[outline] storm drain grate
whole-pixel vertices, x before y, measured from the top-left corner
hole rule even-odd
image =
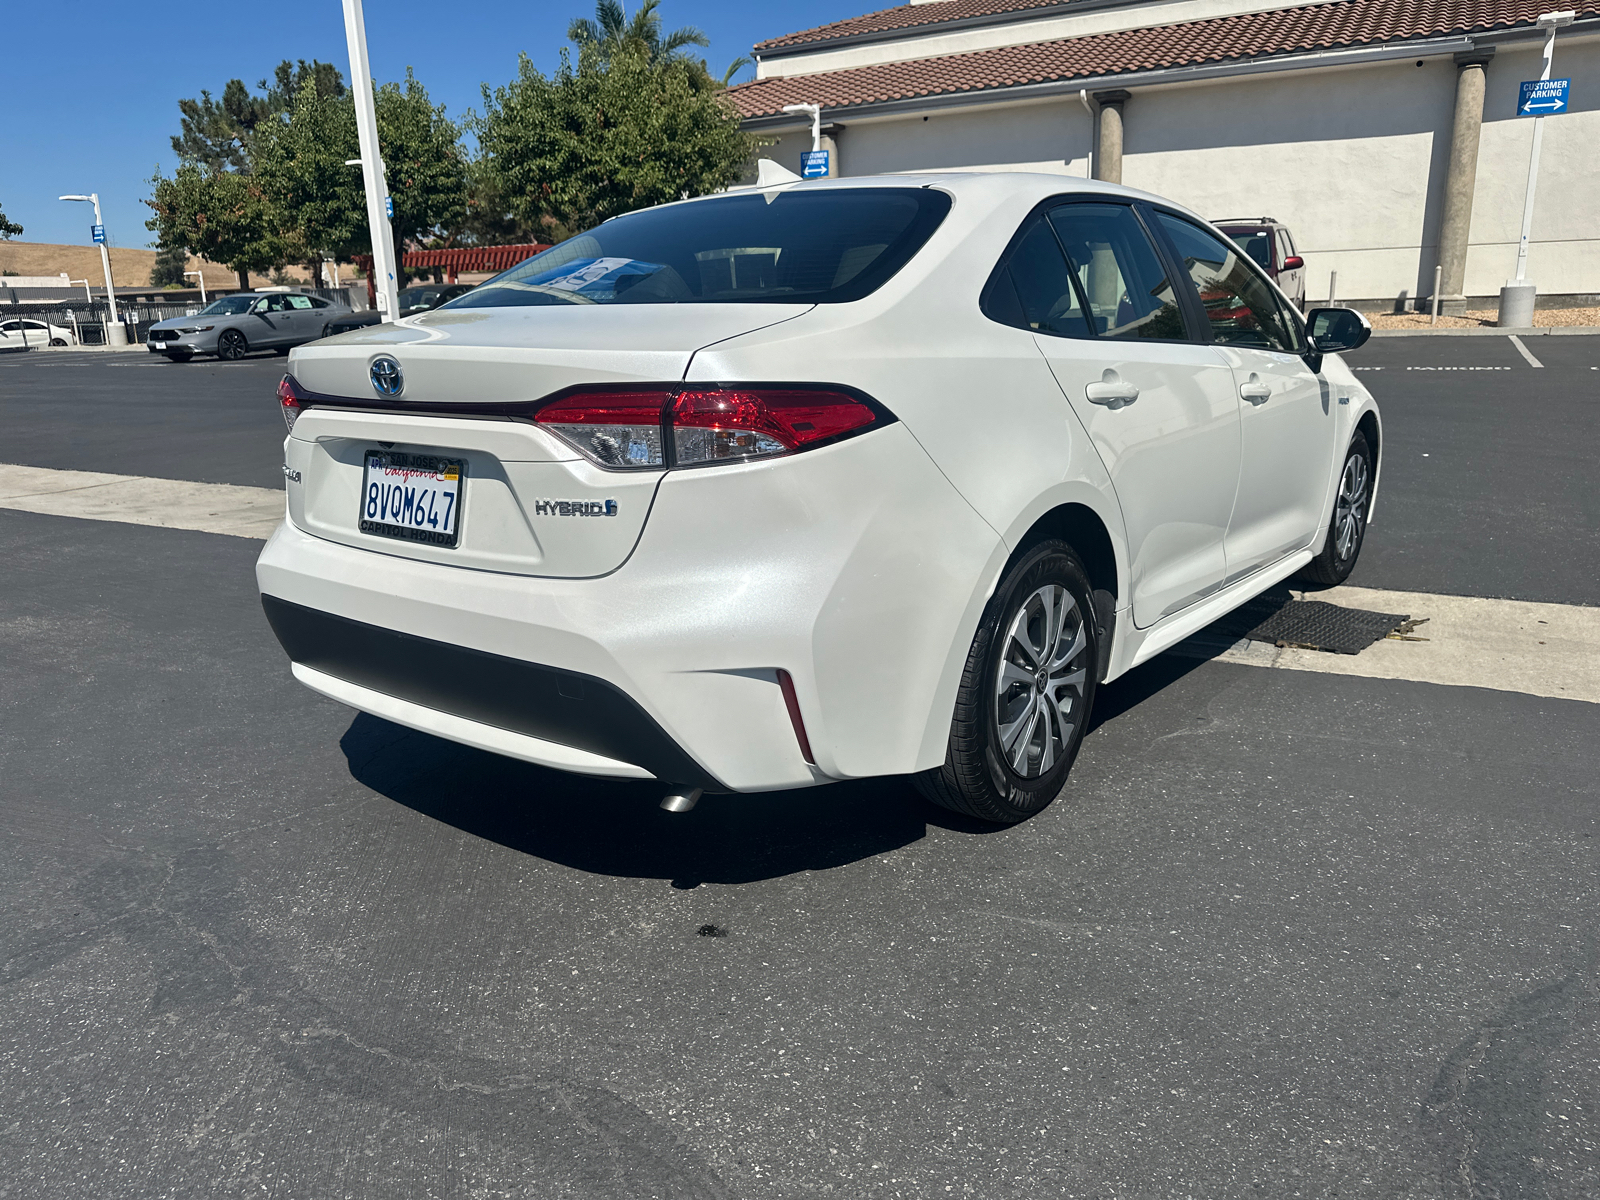
[[[1280,646],[1291,646],[1354,655],[1393,632],[1408,620],[1407,614],[1392,614],[1344,607],[1321,601],[1296,600],[1272,592],[1245,605],[1218,624],[1233,636]]]

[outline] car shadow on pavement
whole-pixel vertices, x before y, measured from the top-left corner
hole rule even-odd
[[[901,848],[922,838],[930,824],[963,832],[988,833],[1000,828],[967,820],[925,802],[904,778],[894,777],[773,793],[704,796],[689,814],[672,814],[658,808],[663,785],[617,781],[567,774],[470,748],[363,714],[356,717],[340,741],[354,779],[399,804],[470,835],[579,870],[614,876],[667,879],[680,889],[705,883],[738,884],[840,866]]]

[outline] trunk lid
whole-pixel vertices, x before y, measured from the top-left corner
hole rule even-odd
[[[537,576],[588,577],[609,573],[627,560],[643,529],[662,471],[606,471],[559,439],[523,418],[473,415],[483,405],[531,402],[578,384],[666,383],[681,380],[697,349],[798,316],[811,305],[733,304],[546,307],[436,311],[395,324],[368,327],[299,348],[290,356],[290,372],[302,389],[322,395],[390,404],[385,411],[313,405],[300,416],[284,446],[289,519],[306,532],[343,544],[443,564]],[[363,531],[373,478],[367,475],[367,458],[378,451],[462,464],[454,546]],[[393,401],[376,393],[369,371],[380,356],[392,357],[400,366],[404,384]]]

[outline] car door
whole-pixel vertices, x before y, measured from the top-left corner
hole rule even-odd
[[[1229,579],[1242,578],[1308,545],[1321,528],[1331,467],[1335,421],[1327,385],[1306,363],[1303,329],[1256,265],[1212,232],[1176,214],[1158,210],[1154,219],[1168,238],[1204,308],[1214,342],[1233,368],[1241,404],[1241,468],[1238,494],[1226,539]]]
[[[286,297],[280,293],[263,296],[252,308],[244,329],[249,344],[254,347],[263,347],[280,345],[292,339],[292,326]]]
[[[313,305],[310,297],[298,294],[291,294],[284,297],[287,307],[292,341],[298,344],[318,339],[321,335],[321,320]]]
[[[1193,338],[1161,260],[1133,207],[1115,202],[1069,202],[1047,209],[1014,243],[1005,274],[1015,294],[1006,301],[1027,322],[1064,395],[1096,449],[1112,481],[1125,522],[1135,625],[1146,627],[1219,589],[1227,571],[1223,544],[1239,472],[1239,415],[1229,368],[1215,349]]]

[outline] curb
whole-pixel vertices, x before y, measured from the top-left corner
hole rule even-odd
[[[1565,327],[1526,327],[1434,328],[1429,327],[1373,330],[1372,337],[1403,337],[1492,336],[1497,337],[1516,336],[1525,338],[1532,336],[1573,336],[1600,335],[1600,327],[1582,326]]]

